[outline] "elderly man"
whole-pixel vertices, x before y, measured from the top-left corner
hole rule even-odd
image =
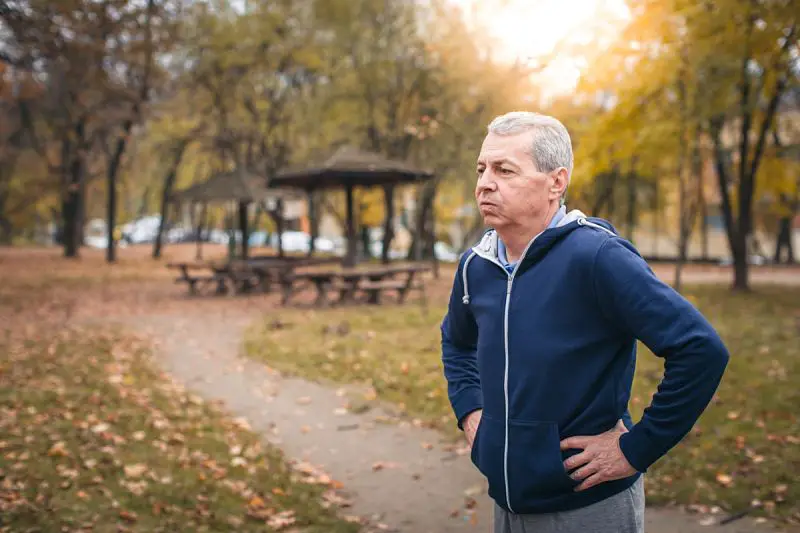
[[[516,111],[493,120],[477,161],[476,200],[486,225],[492,228],[459,262],[447,313],[442,323],[442,357],[452,409],[472,448],[472,461],[488,480],[488,492],[495,502],[495,532],[632,533],[643,532],[644,494],[642,474],[686,435],[711,400],[730,357],[715,330],[691,304],[655,276],[631,244],[618,236],[610,223],[575,211],[566,212],[563,202],[573,165],[571,141],[565,126],[552,117]],[[665,361],[665,375],[642,419],[634,424],[627,409],[634,372],[637,338]]]

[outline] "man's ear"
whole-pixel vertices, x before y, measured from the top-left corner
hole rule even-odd
[[[561,167],[553,172],[554,181],[550,191],[553,198],[560,198],[564,196],[568,185],[568,173],[567,168]]]

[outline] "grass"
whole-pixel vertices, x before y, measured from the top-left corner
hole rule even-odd
[[[800,390],[796,382],[800,367],[800,288],[760,286],[750,294],[734,294],[724,287],[704,287],[687,288],[687,295],[715,325],[731,351],[732,358],[719,392],[690,435],[652,468],[647,478],[648,502],[720,507],[734,513],[743,511],[778,518],[786,522],[800,523],[800,426]],[[426,314],[414,305],[402,307],[386,306],[366,314],[362,308],[282,312],[279,322],[271,319],[250,333],[246,346],[249,354],[279,370],[322,381],[365,384],[369,387],[362,401],[381,400],[396,405],[401,413],[418,418],[451,436],[457,434],[442,373],[438,326],[445,309],[433,308]],[[663,362],[641,347],[631,405],[636,420],[654,392],[663,372]]]
[[[51,334],[39,332],[14,339],[0,331],[0,531],[28,532],[51,531],[139,531],[143,532],[204,531],[276,531],[349,533],[359,531],[359,525],[340,517],[337,507],[336,483],[302,463],[290,466],[279,452],[261,442],[243,420],[231,420],[221,410],[184,391],[157,372],[150,363],[146,344],[118,333],[65,329]]]

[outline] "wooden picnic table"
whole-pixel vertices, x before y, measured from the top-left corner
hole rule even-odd
[[[338,292],[339,296],[335,303],[343,303],[355,301],[358,292],[366,293],[366,301],[371,304],[379,304],[383,293],[390,291],[397,292],[398,303],[403,303],[410,290],[419,290],[424,297],[424,285],[419,278],[419,274],[429,271],[431,267],[424,265],[408,265],[403,266],[376,267],[353,269],[336,269],[295,272],[285,277],[281,283],[283,290],[282,304],[286,305],[296,291],[305,284],[311,284],[316,290],[315,306],[326,306],[333,303],[328,295],[329,291]]]
[[[304,266],[322,265],[332,262],[340,262],[338,258],[323,258],[263,256],[249,259],[239,259],[217,262],[212,261],[196,262],[168,263],[166,267],[178,269],[182,274],[174,281],[187,283],[191,294],[196,294],[198,286],[216,283],[216,294],[229,293],[233,294],[251,292],[254,288],[259,288],[265,292],[270,292],[272,287],[273,283],[280,284],[280,280],[291,274],[294,269]],[[207,274],[191,274],[190,270],[206,270]],[[230,284],[231,291],[227,290]]]

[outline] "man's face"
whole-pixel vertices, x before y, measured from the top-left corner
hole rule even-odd
[[[477,163],[477,182],[475,192],[476,199],[485,224],[496,229],[513,226],[527,226],[545,217],[552,202],[560,197],[562,182],[566,187],[566,170],[544,173],[538,171],[530,154],[532,135],[529,131],[518,134],[501,136],[491,133],[485,138]]]

